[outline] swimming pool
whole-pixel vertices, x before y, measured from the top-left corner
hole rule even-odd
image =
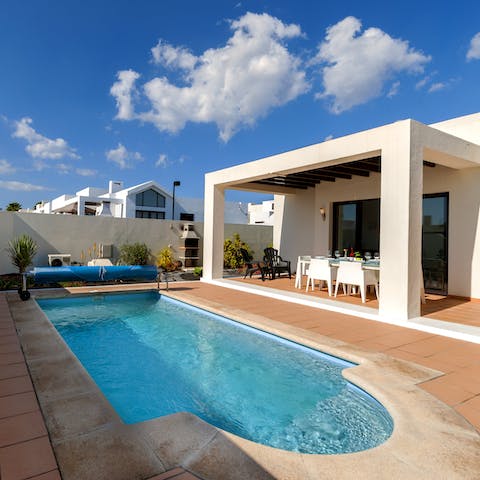
[[[182,411],[189,411],[213,425],[250,440],[282,449],[305,453],[341,453],[361,451],[380,444],[390,437],[394,423],[385,408],[373,398],[344,379],[340,372],[353,364],[212,314],[153,292],[89,296],[38,300],[39,304],[121,417],[127,423],[134,423]]]

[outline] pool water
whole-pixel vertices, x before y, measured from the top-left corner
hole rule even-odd
[[[211,424],[247,439],[277,448],[304,453],[341,453],[361,451],[378,445],[388,439],[393,429],[393,419],[379,402],[344,379],[340,372],[353,364],[212,314],[153,292],[38,300],[39,304],[123,420],[127,423],[134,423],[182,411],[191,412]]]

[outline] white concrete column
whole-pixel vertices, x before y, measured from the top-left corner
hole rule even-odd
[[[381,269],[380,274],[380,315],[389,319],[405,321],[420,315],[421,264],[423,185],[423,148],[419,131],[411,120],[394,123],[382,150],[380,240]]]
[[[85,215],[85,198],[83,197],[78,197],[77,208],[77,215]]]
[[[205,176],[205,200],[204,223],[203,254],[203,279],[210,280],[223,277],[224,241],[224,206],[225,202],[224,193],[224,188],[215,185],[208,179],[208,175]]]

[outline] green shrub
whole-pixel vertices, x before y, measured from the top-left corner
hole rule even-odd
[[[136,243],[132,244],[125,244],[120,247],[120,255],[119,260],[120,264],[127,265],[147,265],[149,262],[151,254],[148,248],[145,243]]]
[[[9,242],[7,250],[13,265],[17,267],[20,274],[24,273],[28,267],[33,263],[33,259],[37,252],[38,246],[34,240],[29,235],[22,235]]]
[[[239,233],[234,233],[233,238],[231,239],[226,239],[224,243],[224,268],[232,268],[234,269],[242,267],[245,263],[241,253],[241,249],[245,249],[247,251],[251,258],[253,253],[250,247],[244,242],[240,238]]]
[[[173,250],[169,247],[164,247],[157,255],[156,261],[158,266],[162,268],[166,271],[174,271],[178,268],[178,263],[174,257]]]
[[[193,273],[196,276],[202,276],[203,272],[203,267],[199,266],[198,266],[194,268]]]

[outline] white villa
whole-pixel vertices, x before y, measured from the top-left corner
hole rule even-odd
[[[252,203],[248,203],[248,223],[253,225],[257,224],[270,225],[274,226],[274,204],[273,200],[266,200],[261,203],[257,204]]]
[[[205,176],[205,213],[203,281],[246,290],[245,284],[222,279],[224,196],[226,190],[235,189],[274,194],[275,209],[273,242],[283,258],[290,259],[294,266],[299,255],[320,255],[346,248],[380,253],[380,285],[378,318],[401,323],[420,316],[420,294],[424,278],[426,290],[456,296],[480,299],[480,113],[428,125],[409,119],[213,172]],[[275,280],[255,292],[271,296]],[[355,307],[344,304],[345,310]]]
[[[173,219],[183,221],[203,221],[204,214],[203,210],[204,204],[203,199],[195,198],[175,198],[175,208],[173,209],[174,196],[154,181],[149,181],[133,186],[125,188],[123,182],[110,180],[108,188],[87,187],[73,194],[64,194],[52,200],[37,204],[34,213],[109,216],[119,218]],[[244,224],[248,223],[247,215],[242,212],[237,202],[226,202],[225,223]]]

